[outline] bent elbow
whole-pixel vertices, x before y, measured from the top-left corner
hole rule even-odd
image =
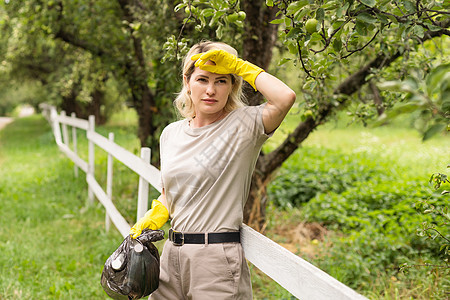
[[[291,106],[295,103],[296,97],[296,93],[291,89],[290,88],[286,96],[286,102],[289,107],[293,107]]]

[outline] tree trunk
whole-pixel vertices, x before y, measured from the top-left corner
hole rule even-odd
[[[270,181],[271,177],[259,171],[262,168],[257,166],[253,175],[252,178],[250,190],[247,202],[244,208],[244,222],[256,230],[260,232],[264,232],[266,224],[266,207],[268,198],[267,197],[267,186]],[[258,160],[258,165],[260,164]]]
[[[93,101],[89,103],[87,107],[87,113],[90,115],[94,115],[95,117],[96,124],[104,124],[107,120],[107,116],[105,112],[102,112],[102,106],[104,103],[104,99],[105,93],[104,91],[99,89],[95,89],[91,94],[92,100]]]
[[[268,23],[274,19],[278,8],[271,7],[267,7],[263,1],[245,0],[247,1],[243,1],[243,10],[246,14],[244,29],[243,50],[243,59],[247,60],[267,70],[270,64],[272,57],[272,50],[277,39],[278,25]],[[254,90],[250,85],[246,83],[244,89],[247,99],[249,105],[257,105],[262,103],[263,98],[261,94],[254,91]]]
[[[154,155],[157,150],[158,139],[155,140],[154,135],[155,128],[153,124],[153,118],[152,111],[155,105],[154,97],[145,81],[136,80],[131,73],[129,77],[129,82],[130,86],[134,86],[133,93],[133,104],[138,116],[138,137],[140,141],[142,147],[150,147]]]
[[[98,126],[105,123],[107,119],[105,112],[102,112],[101,108],[104,102],[105,92],[100,89],[96,89],[91,93],[92,101],[87,103],[83,103],[77,100],[77,98],[80,92],[81,86],[81,82],[77,82],[73,84],[73,85],[69,94],[62,97],[61,109],[65,111],[68,116],[74,112],[77,118],[86,119],[91,115],[95,115],[95,121]]]
[[[77,117],[82,118],[81,112],[82,110],[80,106],[80,103],[76,101],[76,99],[80,91],[80,87],[79,83],[75,82],[71,88],[69,93],[66,95],[62,95],[62,100],[61,109],[66,112],[67,115],[70,115],[71,113],[75,113]]]
[[[138,137],[142,147],[148,147],[152,149],[152,162],[155,166],[159,166],[159,140],[155,135],[155,126],[153,123],[153,112],[157,111],[154,96],[147,83],[149,77],[142,45],[142,41],[138,36],[134,34],[134,29],[129,27],[132,44],[132,59],[127,58],[126,68],[127,80],[132,92],[132,96],[133,104],[138,116]],[[135,21],[132,11],[133,5],[138,4],[132,0],[117,0],[124,14],[123,17],[127,22],[132,23]]]

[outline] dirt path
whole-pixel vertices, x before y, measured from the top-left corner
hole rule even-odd
[[[14,120],[14,118],[6,117],[0,117],[0,130],[4,127],[10,123]]]

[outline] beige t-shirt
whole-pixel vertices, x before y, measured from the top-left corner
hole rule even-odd
[[[160,138],[161,160],[161,174],[162,186],[165,190],[167,202],[171,220],[171,225],[174,230],[185,232],[215,232],[234,231],[238,230],[243,220],[243,209],[248,196],[253,171],[262,146],[269,136],[265,134],[262,119],[265,104],[258,106],[248,106],[231,111],[224,119],[200,128],[191,128],[187,119],[169,124],[163,131]]]

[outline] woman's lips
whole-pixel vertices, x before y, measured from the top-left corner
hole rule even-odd
[[[202,101],[208,104],[213,104],[217,102],[219,102],[215,99],[203,99],[200,101]]]

